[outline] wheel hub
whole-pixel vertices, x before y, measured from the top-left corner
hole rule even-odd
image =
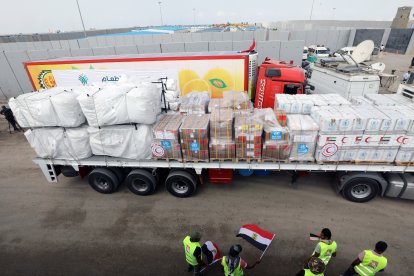
[[[370,186],[366,184],[358,184],[353,187],[351,191],[352,196],[359,199],[368,197],[371,193],[372,191]]]

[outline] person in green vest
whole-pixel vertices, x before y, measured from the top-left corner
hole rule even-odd
[[[308,262],[305,266],[305,268],[300,271],[295,275],[297,276],[324,276],[324,272],[326,267],[324,262],[320,259],[316,257],[311,257]]]
[[[336,257],[337,245],[336,241],[331,240],[332,235],[330,229],[326,228],[323,228],[319,236],[320,236],[320,240],[316,246],[311,257],[316,257],[320,259],[324,262],[325,266],[327,266],[332,257]]]
[[[387,258],[382,255],[387,250],[387,243],[383,241],[380,241],[376,243],[374,250],[365,250],[361,252],[348,269],[343,275],[344,276],[360,275],[365,276],[374,276],[378,272],[383,272],[387,265]]]
[[[188,262],[188,267],[187,271],[189,272],[193,271],[194,275],[201,275],[200,272],[201,268],[206,265],[205,264],[202,260],[202,251],[199,242],[201,238],[201,234],[198,232],[192,232],[192,233],[184,238],[183,243],[186,260],[187,264]]]
[[[260,260],[256,261],[254,264],[249,266],[244,260],[239,257],[240,252],[241,253],[242,249],[241,245],[237,244],[231,247],[229,251],[229,255],[227,256],[223,256],[221,262],[222,267],[223,265],[223,271],[225,276],[242,276],[243,274],[243,269],[250,269],[255,268],[256,264],[260,263]]]

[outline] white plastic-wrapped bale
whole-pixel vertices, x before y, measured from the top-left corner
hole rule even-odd
[[[100,155],[138,160],[151,158],[151,145],[153,140],[151,126],[142,124],[140,125],[119,125],[100,127],[102,128],[89,127],[88,131],[90,135],[90,145],[94,155]]]
[[[92,154],[91,148],[89,142],[89,135],[86,125],[75,128],[66,128],[57,127],[37,128],[25,131],[26,138],[39,157],[44,158],[71,160],[78,160],[90,157]]]
[[[85,117],[76,98],[77,94],[66,88],[57,87],[51,89],[30,93],[20,95],[16,98],[10,98],[9,105],[12,110],[19,125],[23,127],[51,127],[55,126],[68,127],[77,127],[85,122]]]
[[[161,92],[157,85],[148,82],[144,82],[137,85],[124,84],[113,86],[107,86],[92,93],[88,94],[82,94],[77,98],[89,125],[95,127],[130,123],[151,124],[155,122],[157,116],[160,112],[161,106]]]

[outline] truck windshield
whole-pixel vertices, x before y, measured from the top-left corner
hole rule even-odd
[[[318,50],[318,54],[329,54],[329,51],[327,50]]]

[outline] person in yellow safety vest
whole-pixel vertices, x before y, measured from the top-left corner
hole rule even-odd
[[[243,274],[243,269],[250,269],[255,268],[256,264],[260,263],[260,260],[256,261],[253,265],[249,266],[244,260],[239,257],[240,252],[241,253],[242,249],[241,245],[236,244],[231,247],[229,251],[229,255],[227,256],[223,256],[221,262],[221,263],[223,267],[223,271],[225,276],[242,276]]]
[[[295,275],[298,276],[324,276],[324,272],[326,267],[324,262],[320,259],[316,257],[311,257],[305,267],[305,268],[300,271]]]
[[[324,262],[325,266],[327,266],[329,262],[332,257],[336,257],[337,245],[338,244],[334,241],[330,239],[332,235],[330,229],[326,228],[323,228],[319,236],[320,240],[316,246],[311,257],[316,257],[320,259]]]
[[[387,265],[387,258],[382,255],[387,249],[387,243],[383,241],[380,241],[376,243],[374,250],[365,250],[361,252],[348,269],[343,275],[344,276],[360,275],[365,276],[374,276],[378,272],[383,272]]]
[[[202,254],[201,247],[199,243],[199,242],[201,238],[201,234],[198,232],[192,232],[190,235],[185,237],[183,241],[184,250],[185,252],[186,262],[188,263],[188,267],[187,271],[189,272],[193,271],[193,275],[200,275],[200,271],[203,266],[205,266],[205,264],[202,260]]]

